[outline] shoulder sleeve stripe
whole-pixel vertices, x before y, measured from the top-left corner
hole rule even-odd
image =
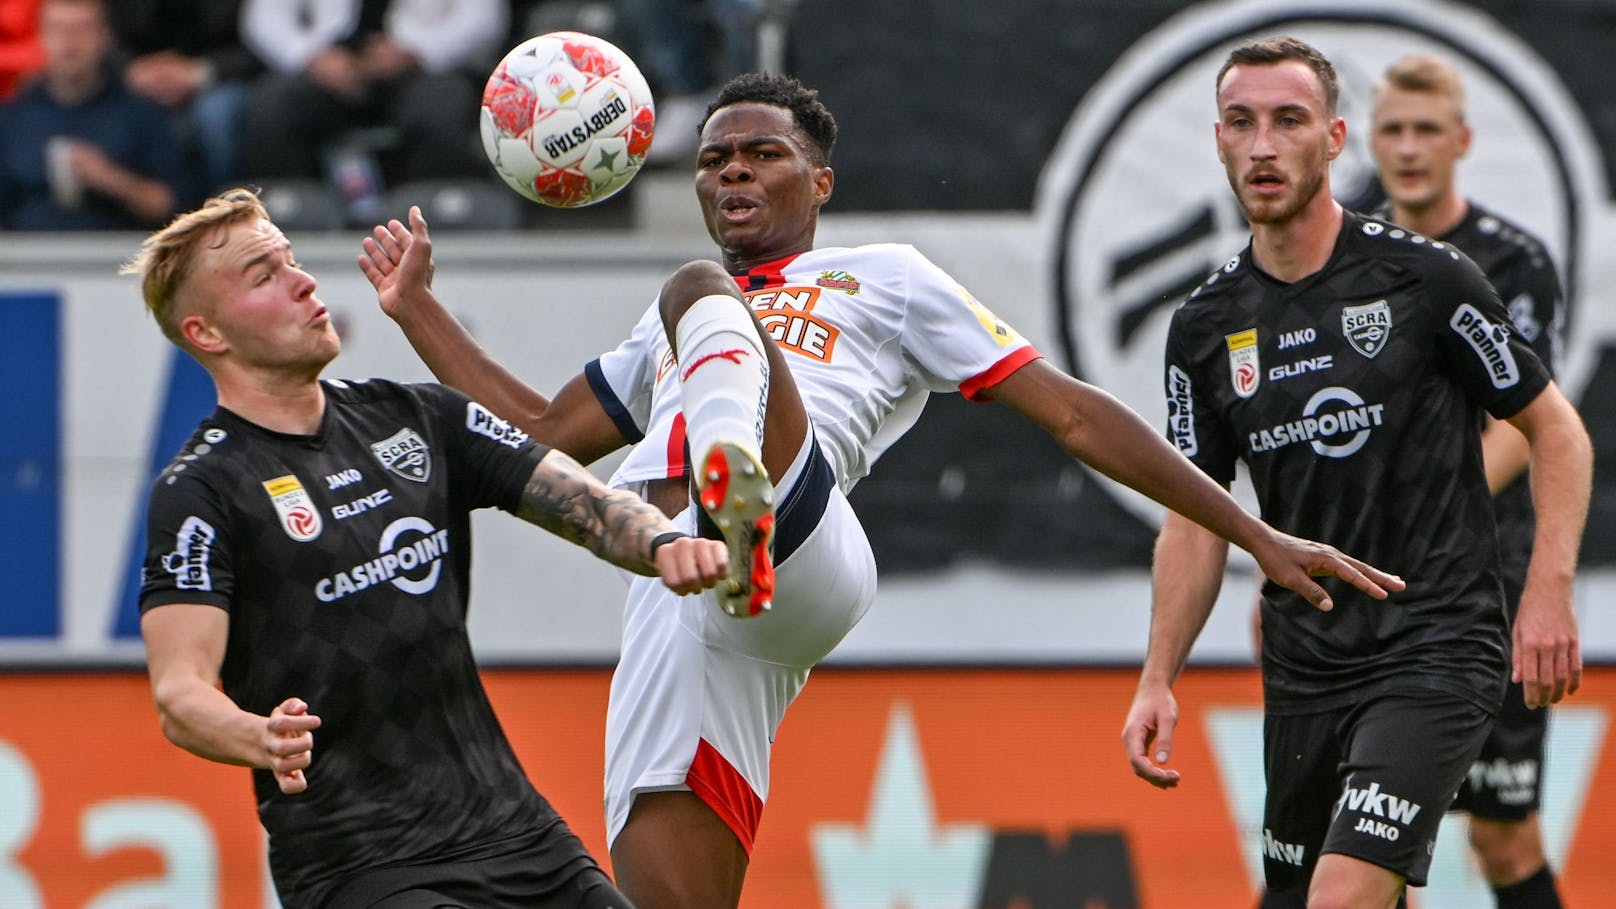
[[[584,371],[588,383],[604,410],[627,442],[631,444],[639,442],[644,438],[644,434],[634,421],[628,410],[619,399],[608,382],[597,358],[586,364]]]
[[[961,383],[959,389],[967,400],[980,401],[979,395],[985,390],[997,384],[1030,362],[1043,357],[1030,343],[1010,353],[987,370]]]

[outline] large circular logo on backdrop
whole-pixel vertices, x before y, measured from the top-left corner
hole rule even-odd
[[[1377,196],[1368,132],[1372,88],[1389,62],[1412,53],[1434,53],[1454,63],[1466,85],[1468,114],[1476,139],[1458,174],[1464,192],[1539,235],[1554,256],[1566,283],[1568,306],[1574,301],[1590,213],[1603,197],[1597,150],[1560,82],[1532,50],[1487,17],[1451,3],[1353,2],[1305,3],[1242,0],[1193,6],[1138,42],[1084,98],[1051,157],[1041,181],[1037,208],[1054,242],[1054,296],[1067,364],[1076,374],[1113,392],[1165,431],[1164,342],[1171,313],[1191,289],[1244,247],[1250,234],[1214,149],[1215,76],[1231,48],[1244,40],[1288,33],[1314,44],[1333,61],[1342,82],[1340,112],[1348,124],[1348,146],[1332,168],[1333,192],[1346,205],[1359,205]],[[1132,491],[1112,483],[1120,501],[1147,520],[1160,521],[1160,507]],[[1573,332],[1579,351],[1568,350],[1567,369],[1583,367],[1593,332]]]

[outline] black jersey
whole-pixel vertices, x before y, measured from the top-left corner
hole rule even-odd
[[[1508,652],[1497,544],[1479,444],[1482,407],[1504,418],[1528,404],[1550,381],[1542,363],[1509,327],[1508,316],[1478,267],[1451,247],[1348,211],[1330,259],[1319,272],[1288,285],[1251,267],[1249,246],[1194,291],[1173,317],[1168,342],[1169,437],[1215,480],[1231,482],[1237,460],[1246,461],[1265,520],[1286,532],[1326,542],[1404,578],[1409,587],[1381,603],[1341,582],[1327,582],[1336,608],[1322,613],[1295,594],[1269,582],[1263,596],[1263,666],[1267,704],[1276,712],[1298,713],[1331,708],[1412,684],[1448,691],[1495,711],[1503,693]]]
[[[484,854],[500,844],[557,822],[557,815],[529,782],[498,724],[475,669],[466,628],[471,543],[469,511],[482,507],[515,508],[526,480],[547,449],[450,388],[375,381],[360,383],[323,382],[327,404],[318,432],[308,437],[272,432],[221,408],[205,421],[153,485],[141,603],[143,611],[173,603],[211,604],[229,611],[229,636],[222,671],[223,690],[242,708],[265,716],[289,696],[301,697],[322,720],[304,793],[284,796],[268,770],[253,771],[260,818],[269,835],[271,869],[286,906],[318,906],[335,883],[356,870]]]
[[[1563,301],[1556,269],[1538,238],[1472,202],[1464,219],[1441,239],[1458,247],[1481,268],[1508,311],[1517,336],[1532,347],[1553,375],[1558,360],[1563,326]],[[1535,519],[1528,477],[1524,473],[1493,498],[1506,590],[1513,592],[1507,604],[1512,618],[1524,585],[1534,539]]]

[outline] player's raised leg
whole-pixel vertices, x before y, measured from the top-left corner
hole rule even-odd
[[[774,522],[773,478],[782,477],[806,440],[808,419],[780,350],[767,335],[739,293],[733,278],[714,262],[696,261],[681,268],[665,284],[660,299],[664,324],[678,360],[688,437],[699,503],[731,546],[732,583],[718,590],[721,605],[733,616],[755,616],[772,605],[774,584],[772,545]]]
[[[703,509],[731,544],[731,568],[739,567],[736,588],[727,598],[720,587],[720,601],[732,615],[756,614],[773,598],[772,523],[774,518],[773,479],[786,477],[808,438],[808,418],[782,353],[764,332],[737,289],[736,280],[714,262],[693,262],[679,269],[665,284],[660,298],[663,320],[679,363],[687,437]],[[749,861],[748,847],[708,801],[690,789],[643,791],[634,797],[627,820],[610,847],[618,887],[641,909],[723,909],[737,906]]]

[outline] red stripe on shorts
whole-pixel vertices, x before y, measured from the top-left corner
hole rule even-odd
[[[684,414],[680,412],[675,416],[668,438],[666,455],[667,465],[667,477],[672,478],[688,475],[688,471],[685,459],[686,433],[686,423]]]
[[[694,794],[707,804],[735,834],[748,855],[752,853],[756,834],[760,821],[763,802],[744,778],[706,739],[701,739],[686,778],[686,783]]]

